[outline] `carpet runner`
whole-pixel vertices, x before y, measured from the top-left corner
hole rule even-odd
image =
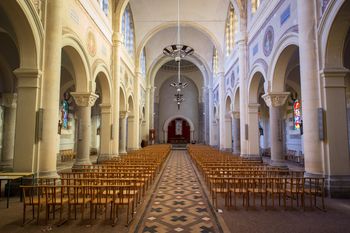
[[[179,232],[191,232],[200,233],[223,232],[213,211],[202,189],[198,178],[195,172],[187,151],[173,150],[171,153],[160,181],[155,189],[154,193],[149,205],[145,210],[143,220],[138,226],[136,232],[148,233]]]

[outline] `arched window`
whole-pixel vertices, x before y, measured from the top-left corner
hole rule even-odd
[[[213,75],[216,75],[218,72],[218,53],[216,48],[214,47],[213,51],[213,55],[212,64]]]
[[[260,0],[252,0],[251,3],[252,9],[252,13],[255,13],[260,5]]]
[[[141,70],[141,74],[142,72],[143,77],[146,77],[146,54],[145,49],[144,47],[141,54],[140,62]]]
[[[124,45],[128,52],[131,56],[134,56],[134,25],[131,10],[129,3],[125,9],[122,19],[122,27],[123,41]]]
[[[229,56],[233,50],[235,41],[235,35],[237,31],[237,16],[234,11],[233,5],[230,3],[229,11],[228,14],[226,22],[225,30],[226,38],[225,36],[226,46],[226,55]]]
[[[100,6],[100,7],[105,14],[107,17],[108,15],[109,7],[109,3],[108,1],[110,0],[97,0]]]

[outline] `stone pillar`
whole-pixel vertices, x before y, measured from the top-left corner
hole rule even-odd
[[[70,93],[73,97],[78,108],[78,134],[77,151],[77,155],[76,160],[73,167],[78,167],[82,165],[86,165],[91,164],[90,157],[90,153],[91,131],[91,108],[95,103],[98,97],[96,94],[87,92],[88,93],[75,92]]]
[[[209,127],[209,145],[211,146],[215,146],[215,140],[214,136],[216,132],[215,133],[214,122],[215,122],[214,115],[214,102],[213,97],[214,99],[213,93],[213,89],[211,88],[209,88],[209,122],[208,121]]]
[[[168,131],[164,131],[164,143],[169,143],[167,142],[168,140]]]
[[[101,113],[100,134],[100,151],[98,159],[98,162],[112,158],[111,153],[111,126],[112,115],[111,106],[110,104],[100,104]]]
[[[239,97],[240,102],[239,107],[240,105],[240,132],[241,152],[241,156],[246,157],[248,154],[248,140],[247,142],[248,131],[246,125],[248,124],[247,113],[247,86],[245,80],[248,75],[247,72],[247,60],[248,62],[247,53],[247,48],[246,29],[247,28],[243,27],[237,37],[237,41],[239,60],[239,87],[240,99]],[[244,23],[241,23],[241,28]]]
[[[286,167],[284,155],[283,150],[283,144],[282,121],[282,116],[281,109],[290,94],[289,92],[284,92],[282,93],[268,93],[263,95],[262,97],[269,108],[270,116],[270,132],[271,154],[271,166]]]
[[[151,117],[151,101],[150,103],[151,88],[149,87],[147,87],[146,92],[145,109],[145,121],[146,123],[143,137],[145,141],[149,144],[148,139],[149,141],[149,131],[151,124],[151,122],[150,122],[153,117],[153,114]]]
[[[15,142],[14,151],[14,171],[23,172],[37,172],[37,147],[36,142],[38,139],[35,132],[40,133],[36,125],[37,117],[37,111],[39,107],[38,101],[39,95],[39,83],[41,72],[36,69],[27,69],[21,68],[13,71],[17,78],[17,101],[16,124]],[[57,121],[54,126],[57,134]]]
[[[47,12],[45,38],[44,68],[44,75],[42,85],[42,100],[43,116],[42,135],[42,139],[40,142],[39,176],[52,177],[57,177],[56,167],[57,155],[57,137],[58,139],[57,127],[59,119],[58,113],[60,105],[60,82],[62,39],[62,28],[63,2],[60,0],[55,0],[51,1],[47,1],[47,6],[46,10]]]
[[[350,197],[350,163],[348,143],[348,135],[347,131],[349,126],[347,122],[346,95],[346,90],[345,79],[349,71],[345,69],[333,69],[331,70],[323,70],[321,74],[324,90],[323,90],[325,98],[325,111],[326,115],[324,124],[326,136],[325,157],[324,161],[325,173],[329,180],[329,191],[332,197]]]
[[[113,119],[112,136],[112,154],[116,156],[119,152],[119,122],[120,100],[120,82],[121,76],[120,78],[121,62],[121,56],[122,48],[123,36],[121,33],[115,32],[113,34],[112,43],[113,41],[112,50],[112,55],[113,61],[112,59],[113,64],[112,68],[113,86],[113,94],[114,92],[113,99],[113,104],[112,115]]]
[[[15,93],[3,93],[2,96],[3,105],[5,108],[4,115],[4,119],[3,126],[4,124],[3,132],[2,153],[1,164],[4,165],[13,167],[12,166],[13,159],[14,153],[14,149],[16,122],[16,114],[17,98],[17,94]]]
[[[250,103],[248,106],[248,115],[247,119],[248,123],[248,139],[247,143],[248,149],[248,154],[242,156],[249,158],[250,159],[260,159],[260,150],[259,145],[260,147],[259,132],[259,127],[258,123],[259,119],[258,113],[260,104],[254,103]]]
[[[225,88],[225,79],[224,74],[225,73],[221,72],[217,74],[217,78],[219,79],[219,117],[219,135],[220,133],[219,139],[220,137],[219,145],[219,149],[221,150],[225,150],[225,142],[226,138],[225,131],[226,126],[225,123],[225,93],[226,95]]]
[[[304,141],[305,171],[310,174],[319,175],[323,175],[323,166],[322,157],[321,142],[319,139],[318,128],[319,130],[318,121],[318,109],[320,101],[318,79],[319,74],[317,69],[318,65],[317,52],[316,43],[317,25],[315,13],[315,1],[311,1],[297,0],[297,5],[299,33],[299,44],[300,66],[300,75],[302,103],[301,102],[303,123]]]
[[[131,145],[131,149],[134,150],[136,150],[140,148],[140,131],[141,125],[139,124],[140,116],[140,101],[141,103],[140,94],[140,80],[142,77],[142,75],[141,71],[137,71],[136,73],[136,77],[134,83],[134,99],[135,97],[134,106],[134,118],[133,131],[132,135],[133,141]]]
[[[136,139],[134,135],[133,135],[135,131],[134,128],[135,130],[136,125],[138,122],[135,117],[134,115],[130,115],[128,114],[127,122],[127,126],[126,131],[127,132],[126,137],[126,144],[127,146],[126,151],[135,150],[134,144],[135,144]]]
[[[150,125],[151,129],[155,129],[155,123],[154,118],[155,116],[154,117],[155,111],[154,106],[155,102],[155,98],[154,93],[155,95],[155,88],[157,87],[151,87],[150,90]]]
[[[233,153],[236,154],[240,154],[240,113],[238,112],[234,112],[232,113],[233,137]]]
[[[121,130],[120,135],[120,139],[119,154],[126,154],[126,137],[127,123],[128,113],[124,111],[125,112],[120,112],[120,126]]]

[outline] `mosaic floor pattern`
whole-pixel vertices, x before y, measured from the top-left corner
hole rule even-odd
[[[187,151],[172,151],[161,178],[150,201],[150,205],[145,210],[143,221],[139,226],[137,232],[148,233],[183,232],[189,233],[190,232],[201,233],[222,232],[221,228],[217,222],[216,218],[213,214],[212,209],[201,187],[200,183],[192,165]]]

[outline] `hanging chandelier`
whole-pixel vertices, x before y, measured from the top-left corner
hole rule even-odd
[[[178,4],[177,27],[177,44],[173,44],[168,46],[163,49],[163,54],[170,57],[174,58],[178,65],[178,67],[177,82],[173,82],[169,85],[175,88],[176,88],[175,100],[177,104],[178,108],[179,111],[180,108],[180,104],[184,101],[183,94],[180,93],[182,89],[183,89],[188,86],[188,83],[182,83],[181,80],[181,60],[185,57],[193,54],[195,50],[191,47],[180,43],[180,0],[178,0]]]

